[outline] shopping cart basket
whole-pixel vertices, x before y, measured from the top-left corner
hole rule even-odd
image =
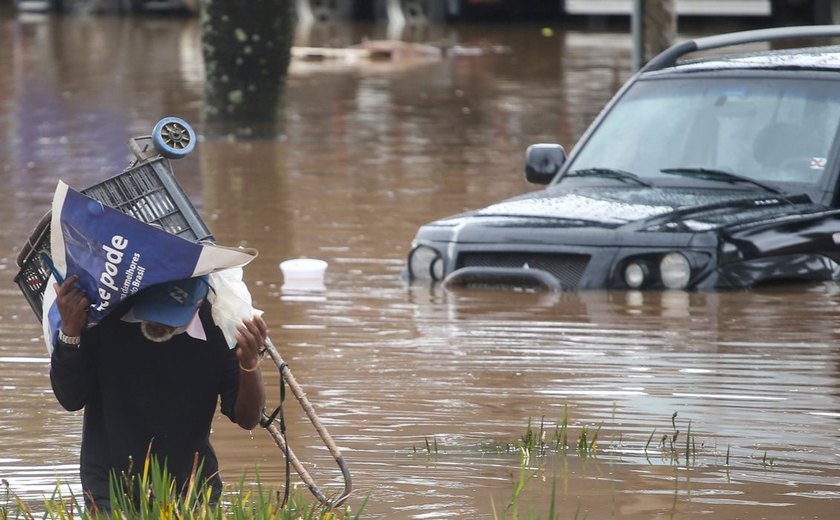
[[[183,157],[193,149],[195,141],[194,130],[185,122],[177,118],[164,118],[155,128],[152,136],[139,137],[132,139],[129,146],[135,154],[135,159],[124,172],[80,191],[86,195],[106,205],[147,223],[156,225],[169,232],[195,242],[214,240],[209,230],[174,176],[169,159]],[[43,294],[51,274],[49,263],[50,243],[50,215],[49,211],[40,221],[17,257],[17,264],[20,269],[15,280],[40,322],[42,318]]]

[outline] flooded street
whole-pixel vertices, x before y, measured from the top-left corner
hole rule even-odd
[[[270,335],[347,459],[355,490],[349,504],[371,518],[483,518],[548,515],[553,489],[557,518],[769,518],[835,518],[840,489],[840,285],[787,286],[724,294],[590,292],[577,294],[450,293],[438,288],[405,285],[399,278],[413,234],[425,222],[537,188],[523,180],[524,149],[533,142],[561,142],[568,150],[631,71],[630,35],[595,27],[541,31],[541,26],[445,25],[404,36],[409,40],[470,47],[438,60],[294,62],[287,87],[286,136],[268,142],[202,138],[193,154],[172,164],[179,180],[221,245],[255,247],[261,255],[245,269],[246,281],[269,326]],[[49,206],[58,178],[79,189],[120,172],[129,162],[128,138],[148,134],[160,118],[171,115],[187,119],[202,134],[203,73],[197,21],[191,18],[39,17],[22,19],[0,8],[0,175],[2,179],[0,246],[0,474],[18,495],[36,505],[60,482],[78,492],[78,459],[82,415],[61,410],[49,387],[49,361],[38,322],[14,282],[16,254]],[[244,471],[279,489],[284,481],[283,455],[265,431],[244,432],[219,414],[212,437],[226,481],[234,484]],[[340,472],[292,397],[285,405],[291,447],[327,491],[341,490]],[[569,451],[526,460],[528,480],[515,507],[505,511],[522,476],[519,453],[507,448],[543,419],[548,445],[567,417]],[[329,261],[325,292],[283,292],[279,262],[304,255]],[[386,26],[351,24],[316,28],[298,35],[299,44],[341,46],[386,37]],[[263,360],[270,409],[279,404],[278,376],[269,359]]]

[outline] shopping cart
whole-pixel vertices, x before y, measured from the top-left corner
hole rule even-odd
[[[121,173],[82,190],[85,195],[144,222],[155,225],[171,233],[195,242],[214,241],[211,233],[180,186],[173,173],[169,159],[179,159],[191,152],[195,145],[195,134],[191,126],[179,118],[169,117],[161,120],[155,127],[152,136],[135,137],[128,143],[135,156],[131,164]],[[18,255],[17,264],[20,269],[15,280],[38,318],[42,320],[43,294],[51,274],[50,257],[50,227],[51,213],[47,212],[40,221]]]

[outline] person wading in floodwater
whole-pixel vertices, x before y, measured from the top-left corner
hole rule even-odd
[[[105,513],[110,512],[109,479],[122,474],[141,473],[147,452],[158,460],[175,479],[178,489],[183,490],[190,477],[197,456],[201,466],[200,478],[213,488],[212,503],[218,502],[222,487],[217,459],[209,440],[211,425],[219,400],[222,413],[248,431],[258,425],[265,403],[265,393],[259,365],[259,352],[267,336],[266,323],[258,316],[244,320],[237,328],[236,349],[229,349],[220,328],[213,322],[210,305],[206,300],[208,285],[206,276],[152,286],[125,300],[97,325],[87,329],[87,310],[92,302],[75,284],[79,277],[74,275],[55,287],[62,327],[53,340],[50,375],[53,391],[60,404],[70,412],[84,408],[84,422],[80,461],[81,480],[87,508]]]

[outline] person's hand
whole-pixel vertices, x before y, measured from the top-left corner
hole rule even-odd
[[[265,342],[267,335],[267,327],[263,319],[259,316],[254,316],[251,320],[245,319],[237,328],[236,336],[237,344],[236,354],[241,368],[246,371],[251,371],[257,368],[259,361],[259,354]]]
[[[250,319],[246,319],[237,326],[236,337],[237,343],[236,354],[240,368],[239,387],[234,410],[237,424],[247,430],[251,430],[259,424],[265,405],[265,391],[261,372],[259,368],[259,354],[267,338],[267,326],[261,317],[255,316]]]
[[[53,284],[57,294],[56,303],[61,319],[61,330],[68,336],[79,336],[85,328],[87,324],[87,311],[91,303],[89,299],[82,290],[74,285],[78,279],[78,275],[72,275],[65,280],[61,287],[57,283]]]

